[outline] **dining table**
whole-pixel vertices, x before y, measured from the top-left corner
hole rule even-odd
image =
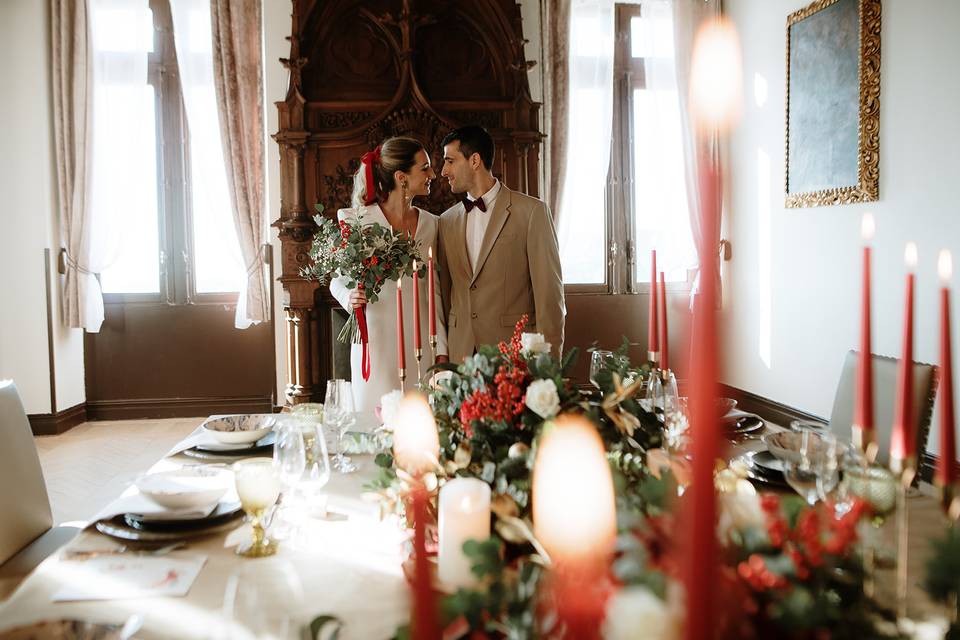
[[[333,616],[342,624],[339,640],[390,638],[410,617],[410,590],[402,568],[410,535],[394,516],[381,517],[379,504],[366,486],[379,474],[372,455],[354,455],[357,471],[349,474],[333,473],[326,487],[326,509],[309,515],[280,543],[278,553],[270,558],[245,558],[235,554],[235,544],[249,534],[249,526],[238,521],[234,530],[188,540],[186,546],[169,552],[170,558],[203,559],[203,566],[186,595],[173,597],[132,598],[54,602],[54,596],[65,587],[91,578],[84,568],[84,551],[119,549],[121,544],[96,531],[93,520],[80,535],[37,567],[0,606],[0,638],[4,630],[45,620],[72,619],[120,625],[134,614],[144,620],[136,638],[232,638],[224,612],[225,593],[231,577],[258,563],[281,563],[295,572],[302,587],[303,601],[284,603],[292,620],[302,626],[319,616]],[[910,526],[909,549],[909,616],[917,622],[914,638],[942,637],[943,609],[928,598],[921,587],[924,566],[931,551],[930,541],[943,533],[943,518],[931,487],[923,484],[910,492],[907,502]],[[145,472],[156,472],[205,463],[182,453],[201,434],[199,428]],[[767,422],[763,430],[729,443],[725,454],[731,459],[765,448],[760,435],[784,428]],[[877,573],[877,594],[883,601],[894,602],[896,570],[880,568]],[[878,535],[895,550],[895,517],[891,517]],[[118,500],[137,490],[132,486]]]

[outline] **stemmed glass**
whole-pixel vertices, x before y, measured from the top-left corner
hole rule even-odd
[[[328,482],[331,474],[327,448],[322,425],[314,423],[305,428],[312,428],[314,434],[307,449],[307,464],[299,484],[299,492],[303,497],[309,510],[316,506],[323,489]]]
[[[273,460],[279,474],[281,482],[281,495],[276,521],[271,528],[272,535],[279,539],[284,539],[288,534],[289,530],[287,525],[291,525],[291,499],[304,473],[307,462],[305,439],[301,431],[299,421],[294,418],[287,418],[278,424],[277,436],[273,452]]]
[[[277,501],[281,488],[281,479],[279,470],[273,460],[261,459],[248,459],[235,462],[233,468],[237,493],[244,511],[251,520],[252,528],[252,540],[237,547],[236,554],[247,557],[262,557],[272,555],[277,552],[277,543],[267,537],[263,524],[264,515]]]
[[[594,350],[591,355],[591,360],[589,378],[592,385],[599,389],[600,385],[598,381],[599,374],[603,371],[607,364],[614,356],[613,352],[605,350]]]
[[[227,623],[226,628],[221,636],[227,638],[248,638],[278,640],[292,640],[302,638],[302,621],[300,617],[304,604],[303,587],[300,579],[294,568],[289,562],[274,559],[241,566],[228,577],[223,600],[223,617]]]
[[[342,473],[350,473],[356,471],[357,467],[353,464],[351,459],[343,454],[343,437],[355,421],[353,396],[350,382],[338,379],[328,381],[326,393],[323,424],[325,428],[334,429],[337,436],[337,452],[333,460],[333,468]]]
[[[800,430],[801,440],[798,460],[790,459],[783,461],[784,476],[789,485],[811,506],[815,504],[820,497],[819,486],[819,474],[811,450],[811,441],[814,437],[809,430]]]

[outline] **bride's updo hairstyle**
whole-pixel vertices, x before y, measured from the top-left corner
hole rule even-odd
[[[387,139],[373,151],[366,153],[362,158],[360,167],[355,175],[352,197],[352,205],[357,208],[378,202],[396,187],[394,172],[399,171],[406,173],[414,166],[417,154],[421,151],[425,151],[423,144],[414,138],[397,136]]]

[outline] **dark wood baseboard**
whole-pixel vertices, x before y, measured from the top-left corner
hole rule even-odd
[[[88,417],[86,403],[81,403],[73,407],[55,413],[45,414],[31,414],[27,416],[34,435],[59,435],[73,427],[86,421]]]
[[[115,400],[88,400],[87,405],[88,420],[109,420],[180,417],[203,417],[215,414],[246,413],[270,413],[274,411],[274,405],[271,396],[249,396],[245,397],[154,398]]]
[[[765,420],[788,428],[792,420],[810,421],[828,424],[829,420],[741,389],[727,385],[720,385],[722,394],[726,396],[737,400],[739,408],[749,412],[755,413]],[[938,456],[925,451],[920,464],[919,475],[923,481],[932,482],[934,472],[938,463]]]

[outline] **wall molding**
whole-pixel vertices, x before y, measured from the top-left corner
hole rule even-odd
[[[739,408],[749,412],[755,413],[765,420],[784,427],[789,427],[791,420],[798,420],[818,422],[828,424],[829,420],[824,418],[732,386],[720,384],[720,394],[737,400]],[[923,481],[932,482],[934,472],[938,463],[938,456],[925,451],[920,462],[919,475]]]
[[[245,413],[270,413],[274,411],[274,404],[271,395],[258,396],[175,398],[156,398],[109,400],[88,400],[86,404],[88,420],[110,420],[185,417],[203,417],[216,414]]]
[[[86,403],[81,403],[67,409],[53,413],[43,414],[28,414],[28,419],[34,436],[47,435],[59,435],[88,420],[87,408]]]

